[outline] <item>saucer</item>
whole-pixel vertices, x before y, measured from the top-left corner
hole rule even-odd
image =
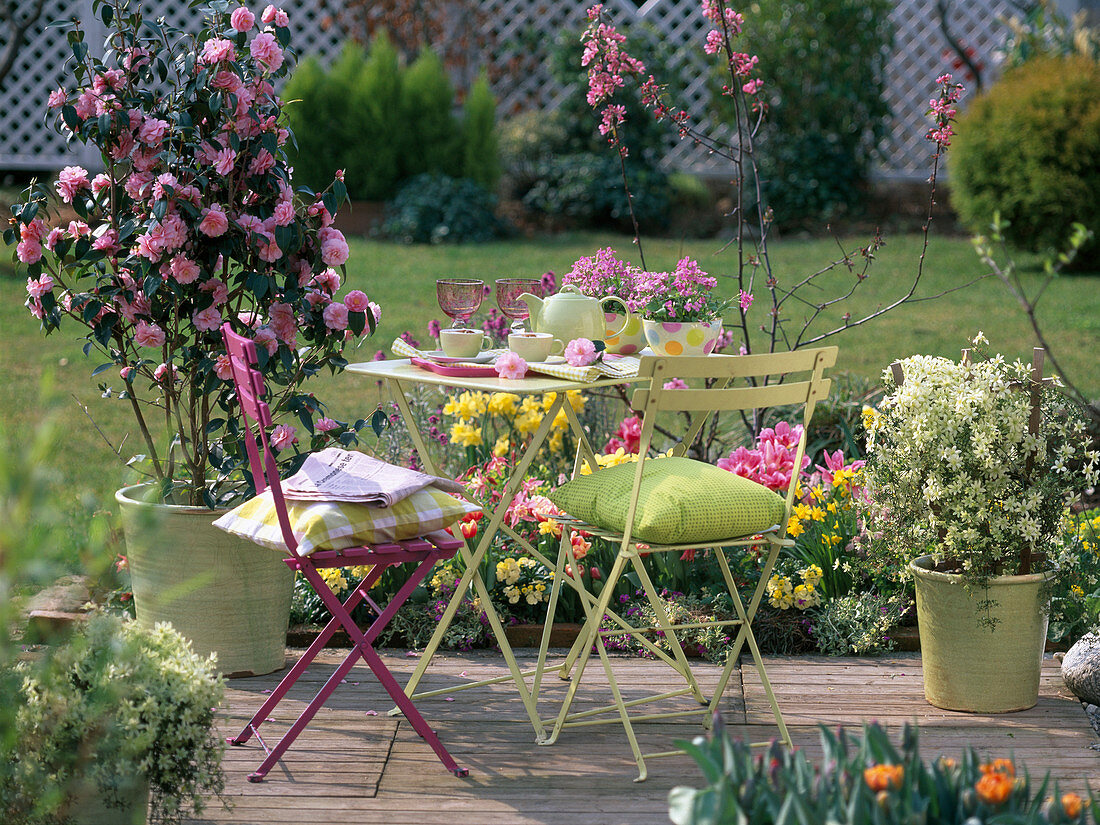
[[[436,350],[421,353],[424,358],[440,364],[469,363],[487,363],[495,359],[499,353],[489,350],[483,350],[476,355],[471,357],[456,357],[448,356],[441,350]]]

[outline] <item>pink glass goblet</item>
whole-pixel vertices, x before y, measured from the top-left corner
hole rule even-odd
[[[512,279],[496,279],[497,290],[496,295],[498,306],[503,314],[512,320],[511,328],[512,332],[521,332],[524,328],[523,322],[529,318],[529,309],[527,304],[518,297],[525,293],[530,293],[541,298],[543,294],[542,283],[539,279],[516,278]]]
[[[451,318],[453,322],[451,328],[464,328],[468,320],[480,306],[484,297],[485,285],[483,281],[475,279],[441,279],[437,282],[437,297],[439,305],[443,312]]]

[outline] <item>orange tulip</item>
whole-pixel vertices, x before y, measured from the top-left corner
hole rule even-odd
[[[983,774],[999,773],[1004,774],[1010,777],[1015,777],[1015,771],[1013,762],[1009,759],[999,758],[990,763],[981,765],[980,768]]]
[[[900,788],[904,774],[904,767],[899,765],[878,764],[864,770],[864,780],[871,790],[877,792]]]
[[[985,773],[974,787],[981,801],[988,805],[997,806],[1003,803],[1010,795],[1014,786],[1014,778],[1007,773],[990,771]]]
[[[1075,793],[1067,793],[1062,796],[1061,801],[1063,810],[1067,817],[1074,819],[1080,815],[1082,809],[1083,803],[1082,797]]]

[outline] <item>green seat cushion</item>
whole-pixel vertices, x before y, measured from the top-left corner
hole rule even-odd
[[[761,485],[709,464],[681,457],[646,460],[631,538],[656,544],[689,544],[747,536],[766,531],[778,525],[784,517],[785,500]],[[554,490],[549,497],[554,504],[568,514],[604,529],[619,532],[624,530],[637,465],[629,462],[573,479]]]

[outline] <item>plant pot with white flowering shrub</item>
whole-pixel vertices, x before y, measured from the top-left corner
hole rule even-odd
[[[79,217],[66,225],[51,223],[49,189],[33,184],[4,237],[28,271],[28,306],[47,334],[72,323],[85,327],[85,353],[101,355],[93,374],[111,378],[100,386],[103,394],[131,407],[145,453],[130,462],[147,483],[120,491],[138,621],[146,627],[167,618],[203,653],[217,652],[223,673],[260,673],[281,668],[293,578],[276,554],[208,528],[215,509],[253,491],[220,326],[225,322],[256,341],[276,423],[272,438],[283,475],[299,467],[306,452],[336,440],[354,443],[357,429],[326,417],[322,403],[301,389],[304,380],[324,370],[342,370],[345,339],[375,329],[377,308],[357,289],[336,300],[349,247],[331,220],[347,194],[340,173],[323,193],[294,192],[284,146],[290,139],[273,83],[287,71],[288,16],[270,5],[259,18],[245,7],[216,2],[205,8],[205,27],[196,36],[144,20],[127,0],[95,0],[93,10],[107,28],[105,59],[91,56],[78,20],[67,33],[73,55],[67,68],[76,88],[53,91],[49,103],[62,133],[99,151],[105,171],[96,175],[74,165],[60,172],[56,193]]]
[[[887,397],[865,417],[868,435],[865,516],[871,540],[869,552],[897,564],[905,559],[915,580],[926,699],[940,708],[981,712],[1004,712],[1032,707],[1037,700],[1041,659],[1045,640],[1050,584],[1058,572],[1063,520],[1073,499],[1097,483],[1100,460],[1076,405],[1059,392],[1057,382],[1041,378],[1041,350],[1033,366],[999,356],[972,359],[968,353],[958,362],[941,357],[911,356],[886,371]],[[975,348],[987,343],[979,332]]]

